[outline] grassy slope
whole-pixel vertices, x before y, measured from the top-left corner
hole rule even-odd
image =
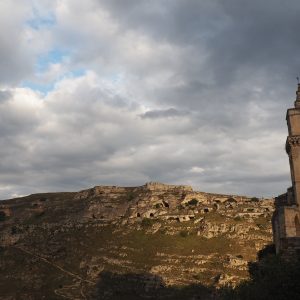
[[[155,233],[150,233],[151,224],[143,227],[138,224],[132,225],[119,225],[107,224],[97,221],[81,226],[71,223],[66,227],[59,224],[62,220],[68,223],[68,216],[65,212],[78,213],[83,207],[82,199],[74,204],[74,193],[63,193],[59,194],[50,194],[34,195],[29,197],[30,201],[45,201],[46,213],[34,213],[22,220],[22,238],[16,245],[0,249],[0,283],[1,299],[10,296],[22,299],[31,299],[29,295],[34,295],[38,299],[62,299],[62,295],[71,299],[78,297],[84,300],[82,294],[87,295],[91,292],[100,272],[104,270],[115,272],[135,272],[139,273],[150,272],[160,274],[167,282],[176,283],[193,283],[213,284],[216,277],[224,272],[245,278],[248,271],[240,270],[234,270],[228,267],[224,261],[226,254],[241,255],[254,260],[256,253],[252,240],[244,241],[243,246],[237,240],[229,239],[224,235],[209,239],[196,235],[197,227],[192,221],[184,223],[157,221],[162,227]],[[208,213],[206,219],[216,223],[228,222],[234,224],[244,223],[240,220],[225,219],[217,213]],[[27,207],[24,203],[18,200],[14,200],[18,206],[15,211],[21,215]],[[262,226],[269,226],[269,220],[262,218],[255,221]],[[176,228],[176,234],[172,235],[168,234],[171,228]],[[206,262],[199,263],[205,256],[209,257]],[[189,232],[181,236],[180,232]],[[45,228],[44,224],[52,225]]]

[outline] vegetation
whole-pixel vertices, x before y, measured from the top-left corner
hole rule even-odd
[[[188,236],[189,235],[188,231],[184,230],[180,231],[179,235],[182,237],[184,237],[184,238]]]
[[[270,220],[264,217],[260,217],[256,219],[255,222],[257,226],[261,229],[265,229],[269,226]]]
[[[198,204],[198,200],[194,198],[187,202],[188,204],[189,205],[194,206]]]
[[[236,202],[236,200],[232,197],[230,197],[225,201],[233,203],[234,202]]]
[[[259,198],[255,197],[253,197],[252,196],[251,201],[255,202],[259,202],[260,201]]]
[[[143,218],[141,223],[142,227],[147,228],[147,227],[151,227],[154,223],[154,220],[149,218]]]
[[[5,221],[6,217],[6,215],[4,211],[0,211],[0,221]]]
[[[211,225],[221,226],[223,224],[240,227],[245,218],[233,218],[239,211],[234,211],[228,216],[223,214],[221,210],[212,210],[209,206],[209,211],[204,216],[203,207],[196,212],[194,221],[176,222],[177,216],[187,214],[198,202],[195,198],[183,205],[176,204],[180,213],[172,207],[166,211],[170,218],[156,217],[143,218],[144,212],[140,210],[133,210],[134,219],[125,217],[115,222],[108,222],[101,213],[91,212],[89,218],[81,218],[89,202],[105,202],[105,197],[101,195],[86,201],[74,198],[75,193],[50,193],[29,196],[23,199],[9,200],[17,203],[7,223],[1,223],[2,228],[11,232],[12,240],[17,242],[0,250],[1,273],[6,275],[0,285],[1,296],[9,298],[12,294],[21,299],[35,295],[37,299],[41,299],[47,295],[47,299],[60,299],[64,296],[75,299],[83,293],[87,299],[94,299],[88,296],[96,283],[99,274],[103,270],[113,272],[112,277],[116,274],[124,274],[124,277],[117,277],[116,284],[131,278],[126,272],[140,272],[139,276],[143,282],[144,275],[152,269],[165,280],[173,280],[182,286],[168,286],[159,290],[159,295],[147,299],[211,299],[211,294],[219,296],[219,290],[215,290],[214,286],[223,279],[222,275],[226,274],[247,279],[248,271],[229,267],[227,255],[240,258],[246,261],[253,260],[256,254],[255,243],[252,239],[246,240],[241,244],[239,238],[228,238],[225,232],[209,238],[201,234]],[[134,200],[139,194],[131,190],[114,198],[111,206],[105,205],[106,211],[113,210],[118,203],[135,207],[135,203],[126,203]],[[240,287],[235,290],[222,288],[220,296],[237,298]],[[250,221],[254,228],[256,223],[270,226],[270,220],[263,217]],[[159,197],[160,203],[154,202],[161,207],[169,208],[168,202]],[[116,299],[137,299],[128,291],[128,298],[122,296]],[[77,275],[85,279],[92,280],[92,284],[78,279]],[[153,204],[149,203],[149,209],[153,208]],[[235,221],[241,221],[238,225]]]
[[[145,280],[152,278],[153,275],[147,273],[139,274],[134,274],[130,273],[121,275],[112,273],[108,274],[104,272],[99,281],[99,293],[103,293],[109,289],[111,297],[107,298],[111,300],[118,299],[119,294],[117,293],[118,287],[122,286],[122,292],[126,291],[122,299],[140,299],[137,295],[142,294],[151,299],[207,299],[230,300],[279,300],[300,299],[300,286],[299,282],[300,274],[300,262],[286,262],[279,257],[274,255],[274,246],[270,245],[258,253],[259,261],[249,264],[250,279],[243,282],[234,288],[230,286],[227,286],[217,289],[212,286],[204,285],[200,282],[209,280],[210,275],[205,273],[196,273],[192,277],[200,283],[180,287],[166,286],[161,277],[156,276],[156,282],[160,282],[160,287],[152,287],[146,291],[140,289],[144,286]],[[211,269],[218,266],[217,262]]]
[[[132,201],[135,197],[134,193],[130,191],[127,193],[127,201]]]
[[[17,229],[14,225],[11,229],[11,234],[13,235],[17,234]]]
[[[296,299],[300,299],[300,286],[299,282],[300,274],[300,262],[289,263],[274,255],[266,255],[268,256],[255,263],[249,265],[250,280],[244,282],[234,289],[228,287],[223,289],[221,299],[228,300],[237,300],[241,299],[246,300],[251,300],[255,299],[260,300],[275,300]]]

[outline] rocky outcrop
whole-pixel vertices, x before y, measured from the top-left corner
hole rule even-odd
[[[157,182],[148,182],[150,183],[146,183],[143,187],[142,185],[142,189],[145,189],[153,192],[158,191],[164,191],[171,192],[169,191],[178,192],[193,192],[193,190],[191,186],[183,185],[170,185],[164,184]]]
[[[89,289],[89,285],[98,280],[98,274],[106,270],[115,270],[110,274],[103,272],[101,282],[124,280],[126,286],[139,293],[141,285],[154,293],[164,281],[167,286],[197,283],[220,286],[226,284],[235,284],[247,277],[247,263],[256,258],[256,253],[272,240],[270,220],[273,210],[273,201],[233,195],[220,195],[194,191],[188,186],[165,185],[160,183],[148,183],[139,187],[98,186],[75,193],[54,193],[34,195],[0,202],[0,211],[4,211],[0,226],[0,269],[9,282],[23,282],[24,274],[36,285],[36,290],[45,290],[54,300],[57,295],[75,299],[80,292]],[[125,274],[138,274],[138,284],[136,275],[121,277]],[[58,283],[55,278],[60,278],[64,283]],[[20,269],[19,257],[23,261]],[[15,285],[11,291],[19,290]],[[54,286],[58,287],[54,290],[48,290]],[[150,276],[144,276],[150,270]],[[38,294],[41,299],[43,295]]]

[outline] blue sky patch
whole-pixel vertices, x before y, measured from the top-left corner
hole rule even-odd
[[[45,95],[49,92],[53,90],[56,82],[53,82],[48,84],[44,84],[38,83],[31,81],[26,81],[22,82],[21,86],[25,88],[30,88],[31,90],[40,92]]]
[[[25,88],[29,88],[35,91],[37,91],[45,95],[50,92],[55,88],[55,84],[64,78],[68,77],[69,78],[75,78],[84,76],[86,74],[86,70],[84,69],[75,69],[75,70],[65,73],[60,76],[55,80],[51,82],[45,83],[36,82],[31,80],[26,80],[22,82],[21,86]]]
[[[60,63],[64,60],[66,60],[70,55],[70,51],[60,49],[56,48],[58,49],[53,49],[50,51],[46,53],[39,56],[37,60],[36,67],[36,71],[38,72],[42,72],[46,71],[49,65],[49,64]]]
[[[56,23],[56,18],[54,13],[53,12],[49,12],[48,14],[41,16],[39,12],[36,8],[33,8],[32,11],[34,16],[30,19],[25,22],[26,25],[36,30],[38,30],[42,28],[49,28],[55,25]]]

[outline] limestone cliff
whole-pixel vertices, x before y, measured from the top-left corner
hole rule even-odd
[[[55,193],[37,194],[15,199],[0,201],[0,265],[1,273],[0,288],[2,299],[84,299],[92,297],[97,282],[104,272],[115,274],[149,274],[148,278],[160,278],[166,286],[179,286],[195,283],[218,286],[229,283],[235,284],[248,276],[247,263],[256,258],[256,253],[272,240],[271,225],[270,221],[273,210],[273,200],[260,200],[243,196],[221,195],[193,191],[190,186],[177,186],[158,183],[148,183],[139,187],[98,186],[75,193]]]

